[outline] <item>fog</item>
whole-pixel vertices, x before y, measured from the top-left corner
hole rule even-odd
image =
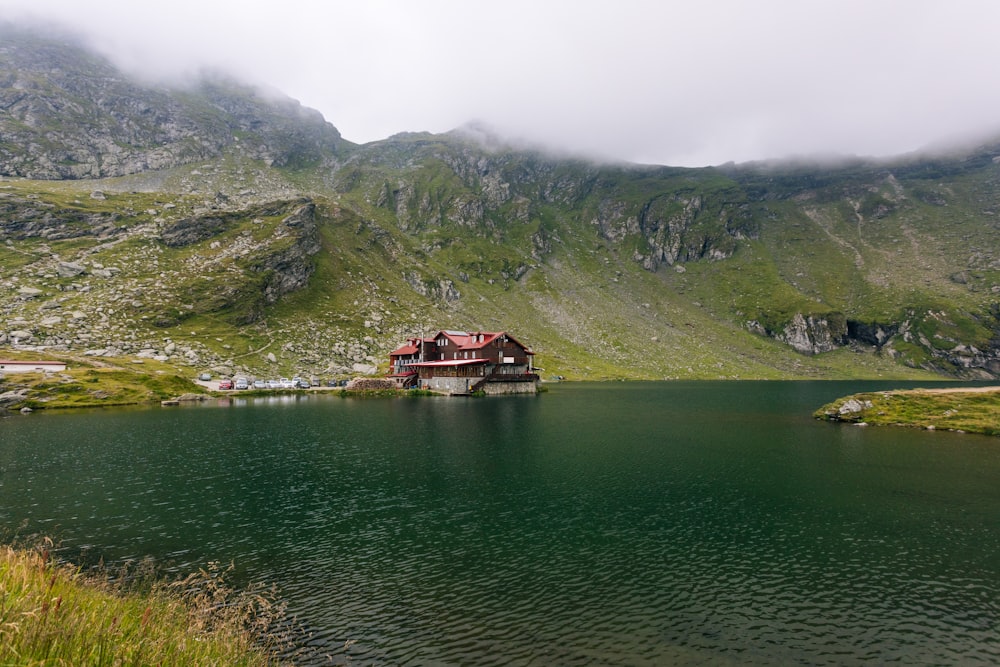
[[[709,0],[702,2],[515,0],[493,3],[451,0],[332,2],[322,0],[129,2],[119,0],[0,0],[0,19],[53,22],[84,35],[90,44],[133,73],[177,80],[205,68],[224,70],[251,82],[276,88],[321,112],[348,139],[362,144],[404,131],[445,132],[475,119],[508,137],[594,157],[635,162],[690,166],[813,155],[889,156],[930,145],[1000,134],[1000,86],[995,85],[996,62],[1000,62],[1000,4],[989,0],[814,0]]]

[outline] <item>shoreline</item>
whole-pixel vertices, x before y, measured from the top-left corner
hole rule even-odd
[[[1000,392],[1000,385],[995,386],[969,387],[966,388],[960,387],[936,388],[918,388],[902,390],[893,390],[888,393],[897,394],[905,394],[909,393],[922,394],[937,394],[960,393],[991,393]]]
[[[195,370],[179,368],[152,360],[120,359],[98,361],[66,355],[52,355],[69,364],[66,371],[41,373],[34,372],[0,375],[0,416],[11,416],[20,412],[112,407],[176,406],[188,401],[257,397],[318,394],[365,397],[377,396],[398,397],[421,395],[439,395],[434,392],[390,389],[352,389],[342,386],[315,386],[310,388],[218,390],[218,380],[201,380],[194,377]],[[943,395],[953,393],[974,393],[991,394],[1000,391],[1000,386],[980,387],[959,386],[927,389],[892,390],[896,393]],[[569,382],[620,382],[632,380],[613,379],[577,380],[562,378],[556,381],[540,380],[539,393],[546,391],[545,385]],[[724,380],[704,378],[675,378],[661,381],[693,381],[697,380],[738,382],[747,381],[783,381],[765,378]],[[928,381],[963,382],[952,378],[941,378]],[[789,381],[817,381],[809,378],[790,378]],[[861,383],[875,378],[855,378]],[[830,420],[853,421],[858,420],[837,418]],[[826,378],[833,382],[843,378]],[[638,383],[651,380],[635,379]]]

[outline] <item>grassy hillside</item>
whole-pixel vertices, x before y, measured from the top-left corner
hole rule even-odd
[[[0,120],[0,150],[0,349],[42,355],[68,354],[113,361],[154,360],[190,377],[194,370],[342,377],[376,372],[403,338],[444,328],[507,329],[535,349],[543,373],[576,379],[914,377],[990,378],[1000,376],[1000,147],[991,144],[961,153],[832,164],[757,164],[700,169],[604,165],[508,147],[500,140],[458,131],[443,135],[405,134],[362,146],[351,144],[314,112],[225,80],[211,80],[183,90],[149,89],[71,46],[34,37],[13,39],[0,60],[0,70],[13,81],[32,81],[29,93],[14,95]],[[162,152],[157,137],[165,125],[181,128]],[[70,99],[83,115],[52,114]],[[53,73],[60,61],[74,66]]]
[[[906,202],[906,211],[869,220],[829,194],[812,195],[807,206],[793,199],[745,204],[745,237],[726,236],[726,251],[663,262],[652,271],[640,258],[650,246],[627,213],[639,205],[617,197],[625,173],[616,168],[603,186],[582,183],[595,168],[547,176],[578,194],[562,203],[553,193],[537,203],[517,194],[491,208],[483,196],[438,162],[392,176],[411,191],[394,203],[380,199],[369,173],[348,189],[307,172],[280,172],[251,161],[233,160],[101,182],[5,180],[0,185],[0,201],[15,219],[29,208],[68,221],[55,226],[63,232],[9,230],[0,252],[0,288],[6,296],[0,331],[30,330],[31,339],[17,343],[51,350],[94,351],[124,359],[144,351],[163,357],[167,345],[187,351],[162,360],[185,370],[191,366],[279,374],[350,375],[385,363],[385,354],[405,337],[442,328],[510,329],[535,348],[544,373],[581,379],[646,378],[923,377],[921,368],[956,373],[955,365],[933,358],[935,344],[945,352],[962,343],[988,350],[996,325],[986,317],[995,298],[992,229],[967,211],[932,217],[927,204]],[[278,233],[294,202],[313,202],[319,251],[305,258],[312,271],[303,285],[266,304],[259,299],[270,274],[259,269],[262,258],[279,257],[296,239]],[[801,355],[776,337],[796,313],[896,327],[890,349],[848,339],[822,355]],[[682,229],[689,239],[721,232],[697,227],[718,219],[726,205],[705,203],[711,194],[735,198],[736,183],[715,173],[702,198],[700,219]],[[165,244],[163,235],[184,220],[200,217],[216,221],[206,234],[180,247]],[[621,207],[622,235],[594,220],[602,207]],[[85,267],[80,275],[65,277],[57,272],[59,262]],[[903,341],[899,329],[906,327],[918,337]],[[387,173],[374,170],[384,187]],[[77,225],[79,236],[64,232]]]

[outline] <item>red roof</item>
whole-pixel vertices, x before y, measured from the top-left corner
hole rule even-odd
[[[421,346],[426,343],[431,346],[431,356],[438,356],[435,347],[448,354],[453,349],[461,352],[467,352],[472,351],[484,356],[496,356],[494,351],[482,352],[486,347],[495,342],[498,338],[504,337],[522,349],[526,355],[535,355],[507,332],[471,332],[452,330],[442,330],[433,336],[428,338],[415,337],[407,339],[405,344],[390,353],[391,358],[405,357],[415,355],[422,352]],[[464,359],[460,360],[424,362],[417,365],[430,366],[454,366],[489,362],[484,359]],[[449,344],[443,348],[437,347],[437,341],[442,337],[448,338]]]
[[[505,332],[470,332],[442,330],[435,337],[435,339],[442,335],[446,336],[450,340],[455,343],[459,350],[474,350],[481,349],[493,342],[499,337],[505,336],[512,341],[525,350],[527,354],[533,354],[522,344],[509,334]]]

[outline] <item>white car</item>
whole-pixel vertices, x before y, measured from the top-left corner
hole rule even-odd
[[[285,389],[295,388],[295,383],[291,380],[287,378],[280,378],[279,382],[281,388],[287,388]]]
[[[277,389],[281,388],[281,384],[280,381],[276,380],[268,380],[266,384],[268,389]]]

